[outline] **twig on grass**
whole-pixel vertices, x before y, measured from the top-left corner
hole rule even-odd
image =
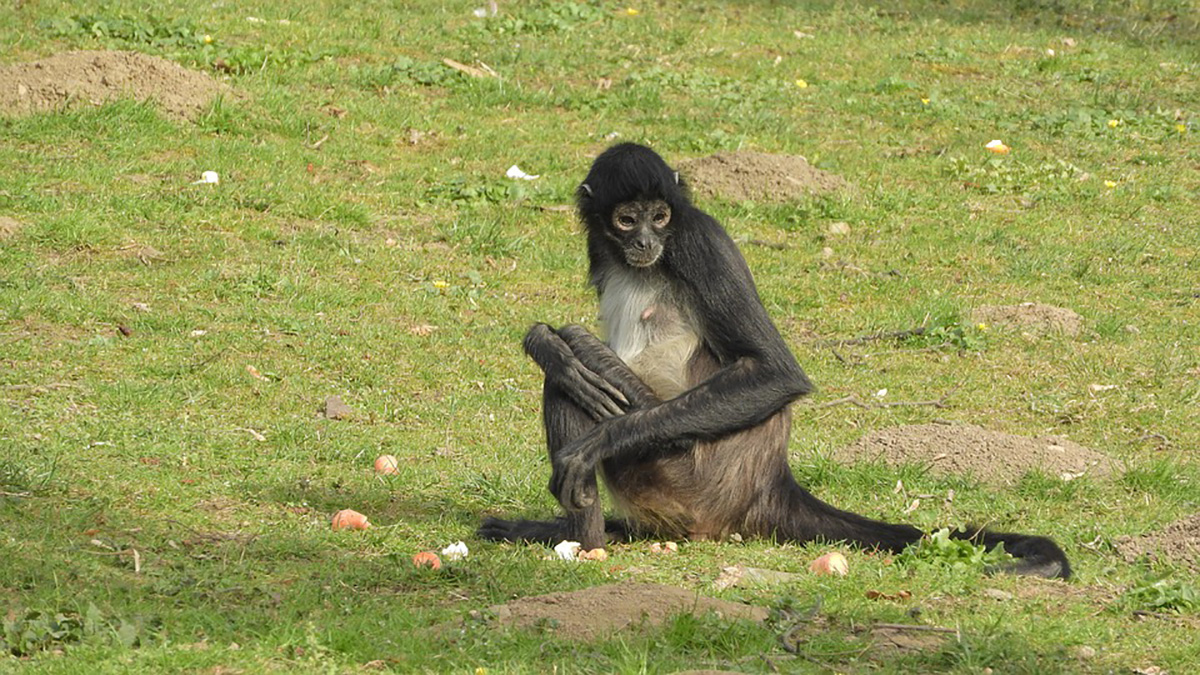
[[[0,491],[0,497],[19,498],[28,497],[33,494],[30,492],[14,492]]]
[[[872,624],[872,630],[877,628],[906,631],[929,632],[956,634],[960,633],[959,629],[945,627],[924,625],[908,624],[884,623]]]
[[[851,395],[820,404],[816,408],[827,408],[845,404],[850,404],[865,409],[875,409],[897,407],[906,407],[929,406],[937,408],[948,408],[946,401],[957,392],[961,385],[957,385],[937,400],[915,401],[895,401],[891,402],[877,401],[864,401],[856,395]]]
[[[1173,445],[1170,439],[1166,436],[1160,433],[1154,432],[1149,432],[1139,437],[1138,442],[1144,442],[1153,439],[1160,441],[1160,444],[1164,446],[1169,446]]]
[[[141,570],[141,557],[139,552],[133,548],[111,551],[102,551],[84,550],[85,553],[104,556],[124,556],[129,555],[133,558],[135,574],[140,574]]]
[[[57,389],[73,388],[78,389],[82,388],[81,385],[63,382],[53,382],[42,384],[10,384],[0,385],[0,387],[9,390],[24,390],[47,391]]]
[[[899,340],[915,336],[923,335],[926,331],[926,326],[921,326],[911,329],[895,331],[882,331],[875,333],[854,338],[844,339],[826,340],[818,342],[816,346],[823,347],[852,346],[874,341],[887,340]]]
[[[776,250],[787,250],[791,248],[791,245],[785,242],[774,242],[762,239],[747,239],[745,243],[756,246],[768,248]]]

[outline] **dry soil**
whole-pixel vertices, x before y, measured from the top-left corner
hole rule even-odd
[[[720,153],[683,162],[679,166],[680,172],[695,194],[702,197],[718,197],[734,201],[789,202],[808,196],[836,191],[848,187],[848,183],[839,176],[814,168],[803,157],[744,151]]]
[[[993,431],[972,425],[921,424],[887,428],[871,433],[852,444],[835,452],[835,457],[848,463],[881,460],[889,464],[912,463],[927,464],[935,475],[971,475],[987,483],[1013,484],[1029,471],[1036,469],[1046,474],[1070,480],[1084,474],[1096,477],[1108,476],[1114,469],[1114,463],[1103,455],[1072,441],[1058,437],[1028,437]]]
[[[0,115],[15,116],[79,105],[100,105],[119,98],[156,102],[168,116],[178,119],[195,119],[215,96],[232,91],[228,86],[204,73],[193,71],[161,58],[128,51],[75,51],[54,55],[44,59],[0,67]]]

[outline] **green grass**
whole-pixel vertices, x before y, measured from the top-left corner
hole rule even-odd
[[[1200,501],[1200,218],[1199,7],[1191,1],[683,3],[626,4],[506,2],[493,20],[471,16],[478,3],[199,3],[144,13],[142,2],[8,2],[0,11],[5,64],[79,48],[135,49],[215,73],[245,95],[216,101],[195,123],[173,123],[148,104],[125,102],[0,121],[0,214],[23,225],[0,244],[0,635],[18,656],[0,657],[0,672],[354,671],[375,660],[396,671],[667,672],[694,667],[802,672],[1117,672],[1153,665],[1183,673],[1200,660],[1192,577],[1170,561],[1124,563],[1110,543],[1196,512]],[[808,577],[776,588],[709,590],[723,564],[801,572],[827,546],[691,543],[671,558],[620,546],[606,565],[558,565],[536,548],[484,544],[472,538],[480,514],[551,515],[536,368],[519,353],[522,333],[532,321],[595,323],[581,240],[570,214],[540,208],[564,203],[612,132],[678,160],[736,148],[802,155],[856,184],[851,195],[780,205],[704,201],[736,238],[787,243],[788,249],[745,247],[763,299],[825,400],[887,388],[894,400],[935,398],[957,387],[948,409],[798,406],[790,454],[799,479],[839,506],[928,528],[978,521],[1056,537],[1076,565],[1077,580],[1062,586],[889,561],[851,550],[849,578]],[[828,453],[875,428],[940,419],[977,423],[1009,433],[1066,435],[1123,463],[1124,475],[1065,483],[1034,473],[1010,490],[881,465],[838,466]],[[654,635],[627,634],[593,644],[476,626],[452,636],[431,627],[514,597],[623,580],[660,581],[778,609],[764,626],[684,616]],[[972,307],[1034,300],[1075,309],[1087,322],[1076,339],[971,327]],[[870,651],[859,629],[874,622],[914,621],[961,629],[940,648],[908,653]],[[922,324],[946,327],[936,338],[851,348],[841,361],[815,341]],[[473,555],[438,575],[412,569],[410,555],[461,539]],[[329,518],[340,507],[364,511],[378,527],[364,534],[330,533]],[[789,655],[779,640],[820,597],[819,620]],[[338,394],[357,411],[341,423],[315,417],[325,397]],[[476,80],[441,66],[442,58],[489,65],[501,77]],[[913,494],[957,494],[906,514],[897,479]],[[370,462],[385,451],[401,458],[397,476],[375,477]],[[543,179],[515,186],[503,174],[513,163]],[[912,592],[907,602],[866,599],[865,589]],[[996,137],[1015,149],[1000,159],[981,147]],[[205,169],[221,173],[220,186],[192,184]],[[850,223],[850,235],[827,235],[834,221]]]

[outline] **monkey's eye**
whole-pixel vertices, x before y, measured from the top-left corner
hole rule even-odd
[[[660,212],[653,215],[653,221],[655,224],[662,225],[666,223],[667,217],[666,213]]]
[[[636,223],[636,220],[632,216],[625,215],[618,217],[618,226],[622,229],[632,229]]]

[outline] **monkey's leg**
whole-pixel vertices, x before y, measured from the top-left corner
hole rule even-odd
[[[546,435],[547,445],[551,458],[564,446],[593,428],[598,423],[547,377],[543,392],[543,419]],[[596,475],[594,471],[582,489],[593,499],[588,506],[581,508],[565,508],[566,539],[579,541],[585,550],[603,547],[606,540],[602,501],[599,499]]]

